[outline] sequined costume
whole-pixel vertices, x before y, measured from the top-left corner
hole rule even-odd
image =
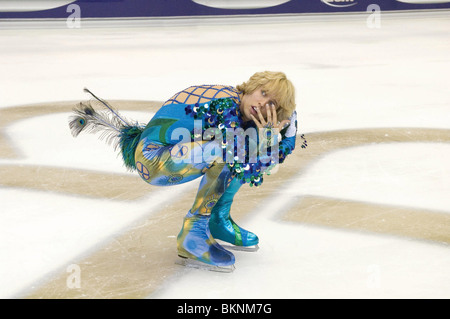
[[[223,141],[202,139],[208,129],[220,129],[226,136],[226,129],[248,129],[254,123],[242,122],[239,107],[239,94],[235,88],[228,86],[212,86],[191,87],[177,94],[165,103],[145,127],[135,154],[136,167],[142,179],[153,185],[166,186],[184,183],[202,177],[197,195],[192,206],[184,220],[183,227],[178,236],[178,251],[180,256],[199,260],[206,263],[222,266],[234,264],[234,256],[217,244],[214,238],[223,240],[239,246],[256,245],[259,238],[254,234],[239,227],[231,218],[229,212],[235,194],[243,183],[259,186],[263,181],[264,168],[268,169],[271,163],[263,164],[259,161],[255,163],[240,163],[236,161],[226,161],[224,157],[231,152],[233,160],[236,150],[232,147],[226,148]],[[286,137],[286,131],[282,133],[283,138],[279,144],[279,161],[283,162],[285,158],[295,148],[295,127],[293,133]],[[223,152],[205,152],[218,146],[220,142]],[[206,159],[201,155],[206,153],[215,154]],[[195,120],[201,121],[201,125],[195,125]],[[214,213],[213,217],[209,220],[210,213]],[[189,136],[185,136],[188,130]]]
[[[267,154],[263,162],[263,156],[258,156],[258,161],[246,162],[241,159],[229,162],[229,158],[234,158],[236,154],[238,145],[224,145],[228,128],[232,130],[255,128],[254,122],[242,122],[239,107],[240,100],[238,90],[229,86],[206,85],[192,87],[178,93],[166,102],[146,126],[141,136],[135,155],[136,167],[141,177],[147,182],[153,185],[166,186],[188,182],[204,175],[207,170],[218,166],[225,172],[227,167],[230,174],[228,184],[234,176],[244,183],[259,186],[263,181],[260,177],[273,166],[267,159],[276,159],[276,163],[282,163],[289,154],[294,150],[295,146],[297,124],[295,118],[292,125],[281,132],[282,140],[277,144],[278,154]],[[205,139],[205,132],[214,133],[212,129],[218,129],[224,139],[221,145],[223,152],[219,154],[208,151],[218,146],[219,141]],[[257,140],[245,142],[259,144]],[[205,161],[205,154],[210,155]],[[186,131],[191,135],[186,137]]]
[[[275,165],[282,163],[295,147],[297,127],[295,110],[290,119],[290,125],[280,132],[281,140],[270,128],[256,131],[256,124],[251,121],[244,122],[240,110],[240,95],[236,88],[230,86],[214,85],[191,86],[176,94],[164,103],[145,127],[130,123],[125,119],[110,105],[87,90],[94,98],[112,114],[96,111],[91,104],[80,103],[69,123],[73,135],[77,136],[82,131],[105,132],[109,139],[116,141],[116,146],[120,148],[125,165],[132,170],[136,169],[143,180],[152,185],[165,186],[175,185],[201,178],[197,194],[184,220],[182,228],[177,238],[178,253],[180,257],[219,267],[226,267],[234,264],[234,255],[217,243],[217,238],[233,245],[243,247],[257,245],[259,240],[256,235],[238,226],[229,215],[234,196],[243,184],[258,186],[263,182],[263,175],[268,174]]]

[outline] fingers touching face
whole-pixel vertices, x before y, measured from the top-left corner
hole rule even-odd
[[[259,88],[250,94],[246,94],[242,97],[241,104],[241,111],[243,116],[244,122],[252,119],[252,115],[258,119],[260,115],[266,120],[270,115],[273,121],[273,110],[277,110],[279,107],[275,98],[266,92],[263,88]]]

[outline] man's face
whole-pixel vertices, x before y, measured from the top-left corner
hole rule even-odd
[[[276,109],[278,109],[277,103],[274,97],[269,95],[263,88],[257,88],[253,93],[249,94],[244,94],[241,100],[240,109],[242,115],[243,121],[248,121],[252,120],[250,114],[254,116],[254,117],[258,119],[257,109],[259,109],[265,120],[267,117],[268,106],[270,107],[275,106]]]

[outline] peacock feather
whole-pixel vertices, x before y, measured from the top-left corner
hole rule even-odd
[[[76,138],[81,132],[94,133],[100,133],[100,139],[104,139],[108,144],[112,144],[115,149],[120,148],[123,160],[126,167],[131,170],[136,170],[134,154],[145,126],[138,123],[132,124],[121,115],[110,104],[94,95],[93,93],[86,89],[84,91],[91,94],[94,100],[87,102],[80,102],[73,110],[74,114],[69,119],[69,125],[72,135]],[[95,110],[92,104],[99,105],[106,109],[99,111]]]

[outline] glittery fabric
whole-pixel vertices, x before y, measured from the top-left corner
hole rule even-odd
[[[295,147],[295,135],[283,142],[278,143],[277,136],[271,136],[272,131],[267,129],[260,131],[253,126],[243,123],[239,107],[233,99],[228,98],[224,98],[202,104],[186,105],[185,110],[186,114],[191,116],[194,120],[201,119],[204,121],[202,135],[203,137],[206,130],[211,134],[216,136],[219,132],[222,137],[222,158],[232,173],[242,184],[247,183],[251,186],[258,186],[262,184],[264,174],[270,174],[270,172],[279,162],[280,157],[283,161],[289,153],[290,154]],[[269,139],[275,139],[272,144],[276,149],[270,148],[262,150],[263,143]],[[246,139],[244,129],[254,129],[255,133],[253,137]],[[240,150],[245,150],[246,156],[239,156]],[[192,130],[192,138],[196,138],[196,132]],[[234,138],[230,140],[230,133],[234,134]]]

